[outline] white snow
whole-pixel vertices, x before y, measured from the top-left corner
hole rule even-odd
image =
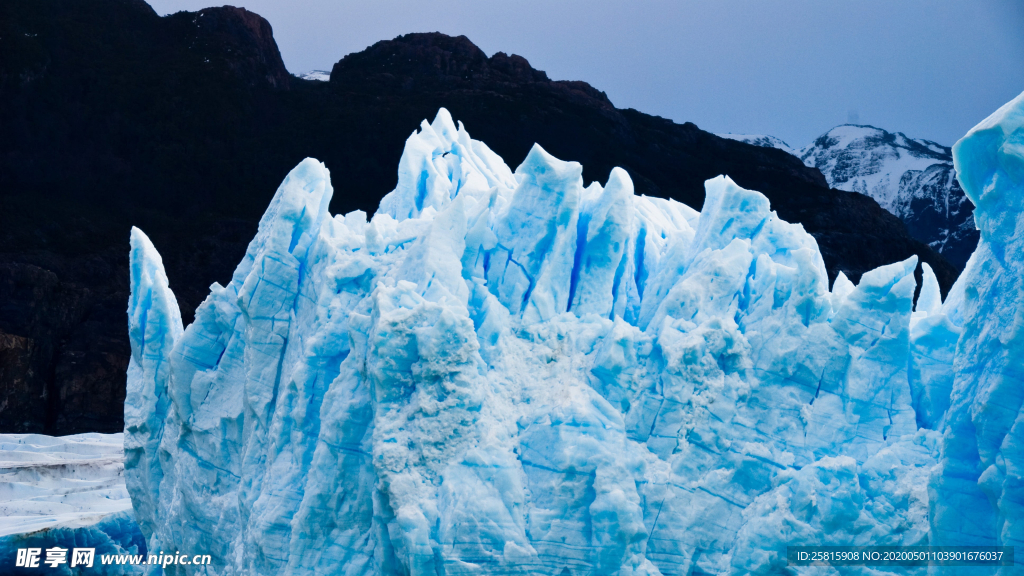
[[[735,140],[762,147],[776,148],[784,151],[792,155],[799,157],[800,152],[790,146],[782,140],[774,136],[757,134],[741,134],[723,133],[716,136],[728,139]]]
[[[842,190],[862,193],[875,199],[885,209],[898,216],[912,198],[900,198],[901,191],[906,195],[913,192],[901,189],[900,182],[908,171],[923,172],[935,164],[952,166],[952,157],[949,149],[931,141],[911,139],[900,133],[891,133],[870,126],[842,125],[830,130],[803,148],[793,148],[780,139],[770,135],[722,134],[718,136],[760,146],[780,149],[800,158],[807,166],[817,168],[822,172],[831,187]]]
[[[936,164],[952,164],[951,153],[934,142],[913,140],[900,133],[890,133],[870,126],[842,125],[831,130],[795,153],[806,165],[817,168],[825,175],[830,186],[838,189],[862,193],[873,198],[884,208],[894,214],[900,215],[899,195],[901,178],[909,171],[923,171]]]
[[[320,70],[314,70],[303,73],[296,75],[301,79],[317,81],[329,81],[330,77],[330,71]]]

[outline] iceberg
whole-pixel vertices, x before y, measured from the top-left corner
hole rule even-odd
[[[307,158],[285,177],[228,286],[216,285],[185,328],[158,253],[142,231],[132,229],[129,317],[132,351],[125,414],[125,474],[138,522],[149,548],[212,555],[210,567],[169,566],[166,573],[403,575],[434,574],[624,575],[771,574],[819,568],[786,568],[787,545],[1018,545],[1024,534],[1023,316],[1024,94],[970,132],[954,149],[964,188],[975,203],[982,243],[944,303],[928,266],[914,307],[916,257],[867,272],[856,285],[841,274],[831,287],[816,242],[801,226],[780,220],[765,197],[722,176],[709,180],[701,212],[674,201],[635,195],[628,172],[615,168],[604,184],[583,182],[580,164],[556,159],[536,144],[515,172],[442,109],[407,139],[396,184],[375,213],[328,214],[333,186],[326,166]],[[828,573],[879,574],[885,569],[852,567]],[[898,572],[928,575],[923,567]]]

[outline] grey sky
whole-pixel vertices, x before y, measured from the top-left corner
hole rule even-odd
[[[515,3],[484,0],[353,0],[244,0],[243,6],[269,19],[286,65],[292,73],[329,68],[344,55],[404,33],[431,31],[466,35],[489,55],[497,51],[520,54],[554,79],[584,80],[607,93],[614,104],[681,121],[690,121],[711,132],[772,134],[799,148],[833,126],[853,120],[949,145],[1003,103],[1024,91],[1024,0],[721,0],[702,2],[679,0],[523,0]],[[150,0],[159,14],[207,7],[209,0]]]

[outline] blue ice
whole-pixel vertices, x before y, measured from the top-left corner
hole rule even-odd
[[[799,225],[780,220],[765,197],[722,176],[709,180],[700,213],[674,201],[635,195],[628,173],[615,168],[604,183],[584,183],[580,164],[557,159],[536,145],[515,172],[444,110],[409,137],[399,167],[399,182],[374,215],[327,213],[333,187],[325,165],[306,158],[283,181],[230,283],[215,285],[184,330],[158,254],[141,230],[132,230],[131,362],[126,406],[126,475],[139,524],[152,549],[179,549],[225,559],[211,574],[457,574],[632,575],[785,573],[787,545],[1024,544],[1024,205],[1024,94],[975,128],[954,149],[958,172],[981,230],[981,243],[945,303],[929,268],[914,309],[916,257],[869,271],[855,285],[842,274],[830,287],[817,242]],[[866,568],[851,568],[842,574],[876,574]]]

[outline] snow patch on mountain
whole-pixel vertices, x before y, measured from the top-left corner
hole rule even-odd
[[[806,165],[819,168],[831,187],[870,195],[884,208],[901,218],[911,234],[945,256],[951,263],[962,269],[977,244],[978,234],[972,214],[974,207],[957,180],[950,149],[934,142],[909,138],[901,133],[893,133],[868,126],[844,125],[831,130],[800,151],[799,156]]]
[[[768,135],[728,134],[716,134],[720,137],[743,142],[761,147],[776,148],[799,157],[799,151],[791,147],[784,141],[776,137]]]
[[[305,80],[322,81],[326,82],[330,80],[330,71],[320,70],[313,70],[301,74],[297,74],[297,78],[298,77]]]

